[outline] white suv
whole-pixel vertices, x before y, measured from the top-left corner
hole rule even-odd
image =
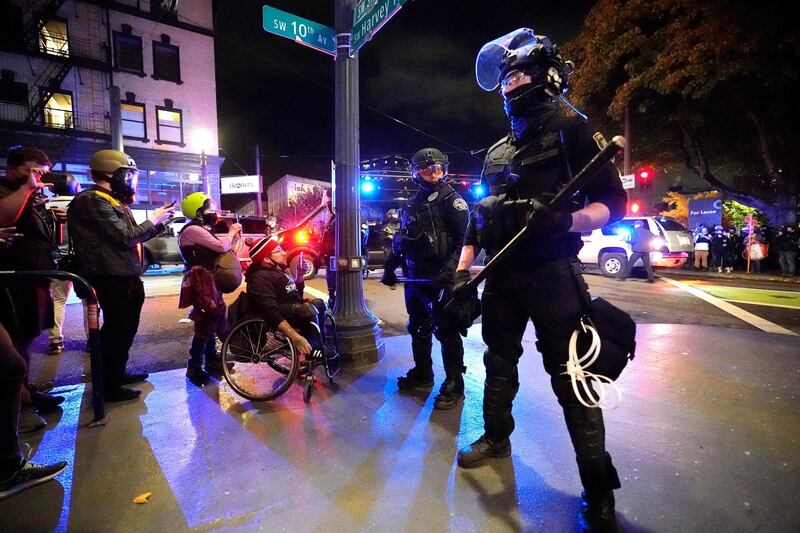
[[[653,241],[653,250],[650,254],[652,267],[679,268],[685,264],[692,249],[691,234],[686,228],[673,219],[666,217],[641,216],[643,217],[627,217],[622,220],[593,231],[582,233],[583,247],[577,256],[583,265],[599,267],[604,276],[615,277],[632,253],[629,238],[633,231],[633,226],[636,221],[643,221],[655,237]],[[642,266],[640,260],[633,266]]]

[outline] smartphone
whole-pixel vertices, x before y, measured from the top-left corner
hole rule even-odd
[[[174,207],[177,201],[178,200],[175,200],[168,204],[165,204],[164,208],[169,208]]]

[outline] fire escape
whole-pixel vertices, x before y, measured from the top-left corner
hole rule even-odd
[[[62,48],[64,52],[43,50],[41,33],[46,24],[56,15],[65,0],[45,0],[38,8],[34,10],[25,31],[26,46],[29,50],[42,52],[53,57],[33,85],[34,89],[31,100],[31,105],[24,123],[29,127],[38,124],[42,117],[46,105],[57,91],[73,66],[73,62],[68,49],[68,39],[64,36]]]

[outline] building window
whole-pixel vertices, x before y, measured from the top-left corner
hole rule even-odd
[[[42,28],[39,33],[39,51],[51,55],[65,57],[69,57],[69,51],[68,30],[66,21],[53,19],[48,21]]]
[[[12,5],[8,2],[0,2],[0,47],[7,49],[20,49],[25,47],[25,27],[22,8],[16,5]]]
[[[159,143],[183,145],[182,112],[180,109],[167,108],[156,106],[157,120],[157,140]]]
[[[143,141],[147,141],[145,110],[144,104],[129,102],[121,102],[122,129],[124,137]]]
[[[26,83],[19,82],[15,81],[13,73],[4,70],[3,73],[2,78],[0,78],[0,101],[10,103],[27,106],[28,104],[28,87]]]
[[[71,94],[62,92],[54,92],[44,105],[43,116],[44,125],[48,127],[66,129],[74,129],[73,103]]]
[[[120,70],[143,74],[142,40],[140,37],[125,33],[114,31],[114,51],[115,67]]]
[[[153,41],[153,78],[163,80],[181,83],[180,74],[180,68],[179,47],[163,42]]]

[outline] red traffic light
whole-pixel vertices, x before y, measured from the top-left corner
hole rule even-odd
[[[629,207],[630,212],[633,214],[637,214],[640,212],[641,208],[640,204],[637,202],[632,202]]]
[[[639,183],[648,183],[653,180],[654,172],[651,167],[644,167],[637,170],[636,175]]]

